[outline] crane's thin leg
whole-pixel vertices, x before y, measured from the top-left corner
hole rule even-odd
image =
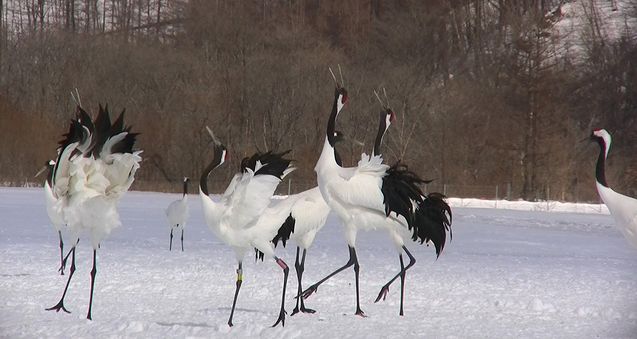
[[[300,264],[299,259],[300,251],[300,247],[297,246],[296,252],[295,263],[295,268],[297,275],[297,295],[301,295],[302,290],[301,283],[301,279],[302,273]],[[299,304],[300,300],[303,300],[303,298],[296,298],[296,305],[291,315],[292,316],[299,312]]]
[[[79,243],[80,239],[78,238],[76,241],[75,245],[72,248],[67,254],[62,261],[61,267],[57,270],[59,271],[63,271],[66,265],[68,258],[71,254],[75,247]]]
[[[242,264],[241,260],[238,264],[238,268],[236,272],[237,272],[236,288],[234,296],[232,308],[228,324],[231,328],[233,326],[233,322],[232,321],[237,299],[242,282]]]
[[[182,226],[181,235],[181,248],[182,252],[184,251],[183,240],[184,230]]]
[[[356,295],[356,310],[355,315],[360,315],[358,316],[364,317],[366,316],[360,307],[359,296],[359,267],[360,267],[358,262],[356,253],[354,248],[352,246],[351,250],[351,254],[354,258],[354,264]]]
[[[399,273],[395,276],[386,284],[382,287],[380,292],[378,296],[375,301],[376,302],[380,301],[381,299],[385,300],[386,296],[389,291],[389,287],[397,278],[401,277],[401,311],[400,315],[403,315],[402,309],[402,305],[404,290],[404,283],[406,272],[411,267],[415,264],[416,260],[406,247],[403,244],[402,248],[408,256],[410,260],[409,264],[405,268],[403,262],[402,254],[399,255],[401,265],[401,269]]]
[[[63,248],[63,241],[62,237],[61,230],[58,231],[59,237],[60,256],[60,271],[61,275],[64,275],[64,267]]]
[[[91,314],[93,297],[94,287],[95,277],[97,272],[96,267],[96,249],[94,249],[93,254],[93,265],[92,269],[90,273],[91,277],[91,284],[90,293],[89,306],[88,310],[87,319],[92,320],[92,318]]]
[[[285,297],[287,281],[289,270],[289,268],[287,264],[281,259],[277,257],[273,257],[278,265],[283,269],[284,277],[282,296],[281,307],[279,316],[277,320],[273,326],[271,327],[276,327],[280,322],[284,327],[285,320],[285,316],[286,314],[284,306],[285,306]]]
[[[364,316],[364,312],[360,309],[359,298],[359,267],[356,252],[354,247],[349,246],[349,254],[350,256],[348,262],[343,266],[330,274],[318,282],[306,289],[301,295],[296,297],[308,298],[311,295],[316,292],[318,287],[324,282],[333,276],[339,273],[350,266],[354,265],[355,276],[356,280],[357,307],[356,313],[355,314],[359,315]]]
[[[300,248],[298,246],[297,249],[295,263],[295,267],[297,274],[298,286],[298,290],[297,295],[300,295],[302,292],[302,277],[304,270],[304,266],[306,254],[306,249],[303,249],[302,259],[299,263]],[[304,313],[314,313],[317,311],[305,307],[303,298],[296,298],[296,306],[291,315],[298,313],[300,311]],[[299,301],[300,303],[300,309],[299,306]]]
[[[399,257],[401,268],[400,278],[401,282],[401,289],[400,306],[399,315],[402,316],[404,315],[403,308],[404,295],[405,283],[406,272],[404,264],[402,255],[399,256]]]
[[[170,234],[170,240],[169,251],[173,250],[172,249],[173,232],[173,231],[172,227],[171,229]]]
[[[67,313],[72,313],[64,307],[64,299],[66,294],[72,277],[75,271],[75,246],[73,246],[69,253],[70,255],[71,253],[71,260],[72,260],[71,264],[70,273],[62,296],[58,303],[54,306],[46,309],[47,310],[54,310],[59,313],[60,309]]]

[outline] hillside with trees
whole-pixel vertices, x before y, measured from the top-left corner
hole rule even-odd
[[[500,197],[597,202],[593,174],[598,148],[584,140],[594,128],[606,128],[615,138],[609,157],[608,182],[619,192],[637,197],[637,6],[627,1],[587,0],[568,2],[553,0],[397,0],[322,0],[0,0],[0,184],[13,185],[44,181],[33,176],[45,161],[55,157],[56,145],[76,108],[69,92],[78,90],[84,107],[95,114],[100,102],[116,113],[126,108],[127,121],[134,126],[144,156],[133,190],[178,190],[183,176],[197,178],[210,156],[209,139],[203,126],[210,125],[229,148],[230,163],[214,177],[211,188],[220,192],[245,157],[256,150],[291,149],[298,169],[291,177],[293,192],[315,185],[314,165],[321,149],[334,86],[328,67],[341,68],[351,100],[339,118],[339,130],[366,144],[344,143],[340,146],[346,164],[354,164],[362,151],[371,151],[380,107],[372,91],[384,89],[398,118],[386,137],[385,157],[390,162],[402,159],[422,177],[436,180],[429,188],[464,197],[493,197],[492,187],[499,187]],[[579,20],[566,31],[565,20]],[[611,23],[605,11],[619,18]]]

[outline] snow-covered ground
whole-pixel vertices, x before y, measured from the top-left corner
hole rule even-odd
[[[439,259],[435,260],[434,249],[414,244],[410,246],[418,262],[407,274],[405,317],[398,317],[399,288],[394,284],[386,301],[374,304],[379,288],[399,269],[398,259],[394,249],[383,233],[361,233],[357,244],[361,270],[361,305],[368,318],[355,317],[353,271],[347,271],[329,281],[307,300],[307,306],[317,310],[317,314],[288,316],[285,327],[269,328],[277,318],[282,277],[281,270],[272,261],[255,264],[252,258],[245,258],[244,279],[232,328],[226,325],[234,292],[236,263],[231,249],[219,242],[205,226],[198,197],[192,195],[190,223],[185,232],[185,252],[168,251],[169,232],[163,210],[178,194],[129,192],[120,205],[123,226],[115,231],[98,252],[98,267],[92,321],[86,320],[91,266],[91,248],[86,242],[79,242],[76,272],[65,303],[71,314],[44,311],[58,301],[68,277],[57,274],[58,258],[57,235],[48,224],[42,190],[33,188],[0,188],[0,337],[13,338],[71,337],[76,338],[111,337],[243,337],[293,338],[297,337],[360,338],[450,337],[455,338],[637,338],[637,250],[631,248],[614,227],[611,217],[603,213],[556,212],[466,207],[461,206],[489,207],[490,202],[454,201],[454,236]],[[305,281],[308,285],[347,261],[347,251],[337,219],[332,216],[307,255]],[[286,308],[291,313],[296,282],[293,266],[294,246],[278,251],[291,267]]]
[[[561,7],[562,16],[558,18],[553,30],[555,37],[559,38],[558,42],[560,55],[568,54],[572,57],[574,62],[581,63],[585,54],[586,42],[593,35],[606,41],[616,41],[623,37],[632,40],[637,39],[637,19],[635,15],[637,11],[637,3],[633,0],[566,0]],[[598,32],[590,32],[591,21],[595,15],[598,20],[595,26]]]

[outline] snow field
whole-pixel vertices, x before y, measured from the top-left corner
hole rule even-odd
[[[626,243],[608,215],[458,207],[454,207],[453,238],[437,261],[433,249],[415,243],[409,246],[418,263],[406,274],[405,317],[398,317],[400,286],[398,280],[390,289],[387,300],[373,303],[382,285],[399,270],[398,258],[393,246],[382,232],[359,233],[357,248],[361,269],[361,306],[368,318],[355,317],[354,273],[350,269],[331,279],[306,301],[306,306],[318,310],[314,315],[300,314],[287,318],[285,327],[270,328],[276,319],[281,293],[282,272],[272,260],[255,264],[252,256],[246,256],[244,263],[244,280],[237,304],[233,329],[227,326],[236,280],[236,261],[232,250],[217,240],[205,225],[198,196],[190,201],[191,216],[184,240],[185,252],[168,252],[169,230],[163,210],[178,194],[128,192],[119,207],[123,225],[99,249],[92,322],[85,319],[90,285],[91,247],[85,239],[79,242],[75,272],[65,303],[71,314],[44,311],[59,299],[68,275],[61,276],[56,272],[59,261],[57,235],[48,223],[42,189],[1,188],[0,197],[0,338],[70,337],[79,338],[236,337],[295,338],[308,336],[330,338],[402,338],[416,337],[439,338],[637,338],[637,252]],[[347,262],[347,250],[339,221],[332,214],[307,256],[303,283],[307,286]],[[294,265],[295,246],[288,242],[288,248],[276,250],[290,267],[286,309],[291,314],[297,286]],[[65,248],[70,248],[71,239],[66,239]]]

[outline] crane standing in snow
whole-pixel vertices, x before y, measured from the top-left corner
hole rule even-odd
[[[404,245],[404,238],[424,241],[433,240],[439,255],[444,245],[444,237],[441,239],[430,234],[434,232],[445,234],[448,227],[445,206],[427,211],[437,213],[437,220],[431,220],[427,214],[419,213],[417,206],[423,202],[423,195],[417,184],[424,182],[407,171],[405,166],[397,165],[390,167],[383,164],[380,156],[362,155],[357,167],[351,168],[340,167],[334,160],[334,135],[337,116],[347,101],[347,92],[335,79],[336,87],[332,109],[328,122],[325,143],[315,169],[320,190],[326,202],[342,221],[345,228],[345,237],[348,244],[350,258],[346,264],[308,288],[302,293],[302,297],[306,298],[313,294],[322,283],[350,266],[354,266],[356,294],[356,315],[364,316],[359,300],[359,266],[355,246],[356,235],[359,229],[386,229],[399,250],[409,253]],[[401,263],[401,275],[405,269]]]
[[[121,225],[117,208],[118,201],[131,185],[141,160],[140,151],[133,151],[137,133],[131,133],[131,127],[124,126],[124,112],[111,124],[107,105],[104,109],[100,104],[98,116],[93,122],[88,114],[78,105],[77,118],[71,121],[69,131],[62,142],[58,158],[53,173],[53,187],[57,196],[61,199],[66,223],[70,232],[77,240],[69,252],[71,259],[70,273],[61,298],[57,304],[47,310],[63,311],[70,313],[64,306],[64,299],[75,270],[75,254],[80,234],[87,232],[93,248],[93,266],[91,272],[91,287],[87,319],[92,320],[92,305],[96,272],[96,253],[102,241],[115,228]]]
[[[170,239],[169,250],[172,250],[173,230],[181,230],[181,247],[182,253],[184,250],[183,242],[184,230],[189,215],[188,198],[188,190],[189,178],[185,177],[183,181],[183,195],[181,199],[171,202],[166,210],[166,214],[170,228]]]
[[[410,238],[415,241],[420,239],[420,243],[427,242],[433,242],[438,257],[444,247],[447,229],[451,234],[452,211],[449,206],[444,200],[444,194],[433,192],[426,195],[421,195],[421,200],[416,202],[415,215],[417,226]],[[403,306],[406,271],[414,265],[416,261],[414,257],[403,243],[410,237],[404,231],[404,223],[388,233],[394,242],[399,253],[400,271],[382,287],[375,301],[385,300],[387,294],[391,285],[399,277],[401,281],[401,291],[399,315],[404,315]],[[388,104],[384,104],[376,92],[375,93],[383,109],[379,113],[379,126],[372,154],[381,155],[381,144],[384,135],[395,118],[395,114]],[[422,180],[414,173],[408,170],[407,166],[399,160],[389,169],[387,179],[393,177],[392,173],[399,172],[403,180],[411,178],[417,183],[430,183],[430,180]],[[384,179],[382,191],[385,196],[391,196],[394,188]],[[410,260],[407,266],[404,266],[402,251],[406,253]],[[399,182],[397,187],[405,186]],[[385,99],[389,100],[385,92]],[[395,238],[401,236],[402,240]],[[386,189],[389,184],[390,189]]]
[[[282,179],[294,169],[290,165],[291,161],[283,157],[289,152],[277,153],[270,152],[264,153],[256,153],[252,157],[244,158],[241,163],[241,171],[234,176],[219,202],[215,202],[209,196],[207,180],[211,172],[225,162],[227,150],[216,138],[210,129],[208,130],[214,142],[214,155],[212,160],[204,170],[200,178],[200,196],[202,201],[205,220],[209,227],[218,238],[233,248],[238,262],[236,287],[228,325],[233,327],[233,317],[239,292],[243,280],[242,261],[247,250],[256,249],[268,257],[273,258],[276,264],[283,270],[284,276],[281,306],[278,319],[272,327],[285,323],[285,312],[284,305],[289,267],[284,261],[275,255],[272,240],[288,215],[290,211],[282,211],[269,208],[271,198],[276,188]],[[288,240],[290,230],[286,229],[289,233],[281,235],[283,240]]]
[[[605,165],[612,142],[611,135],[604,129],[598,129],[593,131],[590,137],[592,141],[598,142],[600,148],[600,152],[597,160],[595,177],[597,190],[601,198],[608,208],[615,221],[618,228],[630,244],[637,248],[637,199],[617,193],[607,185],[605,171]]]

